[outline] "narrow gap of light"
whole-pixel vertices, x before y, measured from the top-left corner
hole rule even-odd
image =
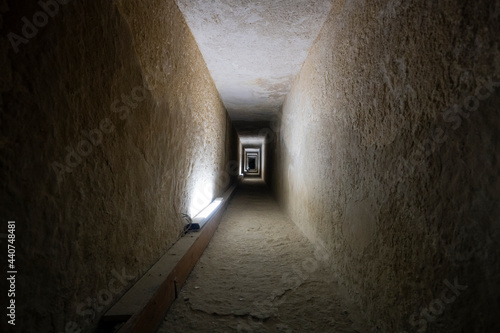
[[[218,198],[217,198],[210,204],[194,217],[196,218],[200,218],[204,219],[210,216],[218,207],[222,202],[224,198],[220,197]]]

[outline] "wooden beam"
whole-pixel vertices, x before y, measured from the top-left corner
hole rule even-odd
[[[119,329],[118,333],[133,333],[152,332],[158,329],[168,309],[175,299],[177,293],[184,284],[187,278],[209,243],[218,226],[235,188],[236,184],[229,188],[223,195],[224,201],[217,211],[199,232],[189,234],[179,240],[119,301],[102,317],[104,322],[114,321],[118,322],[126,320],[125,324]]]

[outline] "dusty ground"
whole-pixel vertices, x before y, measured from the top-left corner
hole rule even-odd
[[[313,246],[281,211],[265,186],[245,184],[240,186],[228,208],[214,237],[169,311],[158,333],[192,332],[358,332],[353,324],[355,316],[345,303],[341,302],[340,289],[330,276],[323,252]]]

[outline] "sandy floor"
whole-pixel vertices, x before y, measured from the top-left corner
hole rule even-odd
[[[282,213],[277,204],[264,186],[246,184],[240,186],[228,208],[214,237],[187,281],[178,298],[172,306],[158,332],[164,333],[181,332],[312,332],[359,332],[354,328],[351,310],[341,300],[339,287],[329,276],[322,251],[317,251],[288,218]]]

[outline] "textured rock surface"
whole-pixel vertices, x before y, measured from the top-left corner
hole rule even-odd
[[[265,185],[253,184],[240,185],[222,220],[215,235],[168,313],[158,333],[225,332],[280,332],[284,333],[303,332],[346,332],[355,333],[361,330],[357,325],[357,312],[345,298],[345,294],[329,273],[325,253],[315,248],[281,210]]]
[[[227,109],[233,120],[247,120],[256,121],[269,120],[272,115],[278,113],[286,95],[289,91],[293,79],[300,69],[312,44],[323,24],[331,7],[331,0],[284,0],[262,1],[234,0],[176,0],[194,35]]]
[[[184,224],[180,213],[193,213],[213,195],[221,193],[227,182],[215,183],[216,178],[225,171],[234,148],[228,144],[235,141],[232,126],[194,39],[174,1],[74,1],[60,7],[58,12],[16,53],[4,36],[9,32],[22,33],[22,16],[30,19],[41,10],[38,4],[8,1],[8,15],[4,15],[0,54],[1,72],[0,158],[1,172],[1,219],[17,221],[18,307],[17,332],[66,332],[77,326],[88,332],[108,307],[179,238]],[[80,156],[69,157],[67,149],[81,151]],[[85,133],[93,134],[94,144],[90,143]]]
[[[498,201],[500,190],[499,140],[500,64],[499,42],[500,28],[500,1],[369,1],[336,1],[332,11],[283,105],[275,159],[274,188],[281,204],[299,227],[312,241],[324,243],[331,256],[333,271],[363,309],[373,331],[392,332],[399,330],[437,332],[492,332],[498,330],[499,295],[500,207]],[[468,287],[449,303],[442,301],[445,278],[452,283],[455,279]]]

